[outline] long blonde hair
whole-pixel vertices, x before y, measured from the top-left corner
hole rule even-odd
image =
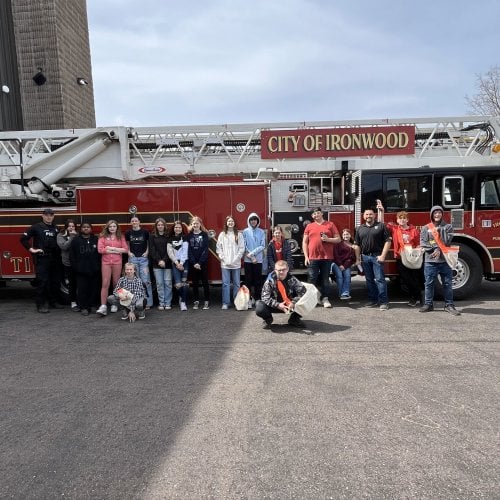
[[[109,220],[103,228],[100,234],[99,233],[99,237],[108,237],[110,236],[109,227],[111,224],[115,224],[117,227],[116,236],[119,240],[120,239],[122,238],[122,233],[119,225],[117,221],[115,220]]]

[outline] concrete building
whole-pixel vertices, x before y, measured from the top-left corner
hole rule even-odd
[[[1,0],[0,5],[0,130],[34,130],[96,127],[86,4],[86,0]]]

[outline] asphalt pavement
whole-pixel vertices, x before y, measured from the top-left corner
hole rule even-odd
[[[360,307],[366,300],[363,278],[355,278],[351,302],[335,301],[333,309],[317,308],[306,321],[307,330],[288,328],[284,315],[277,315],[272,330],[263,330],[253,311],[220,310],[220,288],[214,289],[210,311],[148,311],[146,319],[130,325],[117,314],[84,317],[67,309],[40,314],[35,311],[32,288],[18,282],[0,289],[0,498],[24,499],[72,498],[77,499],[262,499],[500,499],[499,434],[499,363],[500,283],[485,282],[472,299],[455,303],[463,315],[455,318],[441,310],[423,314],[407,306],[405,298],[394,287],[390,287],[391,308],[387,311]]]

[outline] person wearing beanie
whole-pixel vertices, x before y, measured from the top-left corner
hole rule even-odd
[[[420,237],[420,245],[425,251],[424,264],[425,296],[423,305],[419,311],[423,313],[433,311],[434,289],[434,283],[437,276],[441,278],[444,299],[445,303],[444,310],[449,313],[456,316],[461,314],[455,308],[453,301],[453,292],[452,283],[453,273],[451,268],[448,264],[440,248],[437,238],[446,246],[450,246],[453,236],[453,228],[451,224],[447,223],[443,220],[443,208],[438,205],[431,207],[430,216],[431,222],[422,227]],[[436,231],[434,234],[434,227]]]

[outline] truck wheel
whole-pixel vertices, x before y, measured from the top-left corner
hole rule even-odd
[[[473,293],[481,284],[483,276],[483,269],[481,261],[478,255],[469,247],[459,243],[460,248],[457,268],[453,272],[453,293],[455,299],[464,299]]]

